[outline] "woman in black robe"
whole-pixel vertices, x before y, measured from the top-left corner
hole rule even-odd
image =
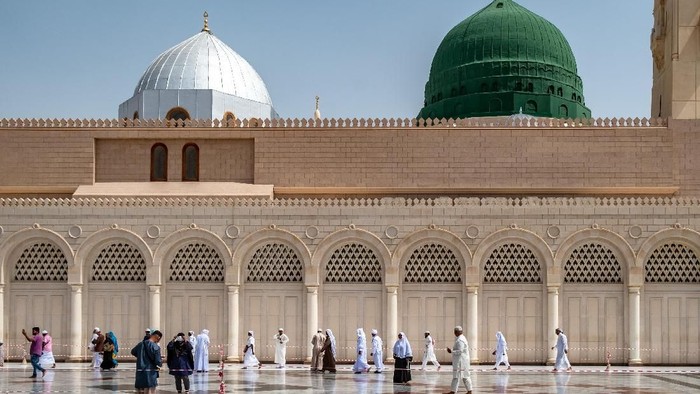
[[[411,380],[410,363],[413,358],[410,344],[405,334],[402,332],[398,334],[398,339],[395,343],[393,349],[393,356],[395,360],[395,365],[393,379],[393,383],[407,383]]]

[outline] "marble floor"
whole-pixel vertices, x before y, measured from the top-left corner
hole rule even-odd
[[[608,393],[612,394],[681,393],[700,392],[700,368],[678,367],[614,367],[611,372],[605,372],[603,367],[583,367],[575,369],[572,373],[551,373],[548,367],[529,366],[515,367],[510,371],[491,371],[485,366],[476,366],[471,373],[475,393]],[[390,371],[380,374],[353,374],[348,366],[340,366],[337,375],[322,375],[310,373],[304,365],[290,365],[283,371],[267,365],[260,370],[242,370],[239,365],[227,364],[224,370],[225,392],[267,393],[437,393],[449,391],[451,376],[451,366],[444,366],[439,373],[433,368],[423,372],[413,368],[411,385],[394,385],[391,381],[392,375]],[[28,378],[31,374],[31,364],[7,363],[0,370],[0,393],[78,393],[133,392],[134,363],[122,363],[116,371],[102,372],[89,369],[86,364],[58,364],[55,369],[49,369],[44,379]],[[216,370],[218,365],[212,364],[209,374],[193,374],[191,392],[202,393],[219,393],[221,380]],[[159,380],[158,393],[175,393],[174,378],[164,372]]]

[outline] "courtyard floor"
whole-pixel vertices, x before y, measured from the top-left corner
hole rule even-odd
[[[487,366],[476,366],[471,373],[475,393],[607,393],[614,394],[679,393],[700,392],[700,368],[688,367],[613,367],[611,372],[605,372],[604,367],[578,367],[571,373],[551,373],[549,367],[529,366],[514,366],[512,371],[490,371]],[[276,369],[271,365],[266,365],[260,370],[243,370],[239,365],[227,364],[224,371],[225,392],[268,393],[437,393],[450,391],[451,367],[445,365],[439,373],[434,367],[426,371],[420,371],[413,367],[411,385],[392,385],[392,371],[388,370],[382,374],[352,374],[349,365],[341,365],[336,375],[310,373],[307,366],[289,365],[284,370]],[[67,364],[59,363],[55,369],[48,369],[45,378],[31,379],[31,364],[7,363],[0,370],[0,393],[91,393],[114,392],[125,393],[134,392],[134,363],[122,363],[116,371],[103,372],[89,369],[87,364]],[[191,393],[218,393],[220,386],[220,378],[216,369],[218,365],[213,363],[208,374],[196,374],[191,377]],[[158,393],[175,393],[174,378],[163,371],[159,380]]]

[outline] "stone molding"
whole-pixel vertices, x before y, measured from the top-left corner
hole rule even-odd
[[[573,128],[668,127],[668,118],[632,118],[560,119],[548,118],[514,119],[507,117],[491,118],[440,119],[378,118],[350,118],[300,119],[238,119],[234,120],[206,119],[180,120],[154,119],[150,120],[140,119],[36,119],[0,118],[0,128],[143,128],[185,127],[190,128],[304,128],[358,128],[362,129],[431,127],[438,128]]]
[[[612,197],[608,198],[596,197],[525,197],[521,198],[505,197],[464,197],[413,198],[395,197],[373,198],[286,198],[278,199],[256,198],[197,198],[189,197],[167,198],[148,197],[138,198],[106,198],[0,198],[0,207],[170,207],[338,207],[379,207],[386,208],[409,207],[700,207],[700,197]]]

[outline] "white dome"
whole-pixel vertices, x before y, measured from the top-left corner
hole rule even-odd
[[[157,57],[155,61],[149,66],[141,78],[135,90],[134,96],[146,90],[170,90],[196,89],[213,90],[272,106],[271,98],[262,79],[249,63],[223,42],[207,31],[203,31],[169,49]]]

